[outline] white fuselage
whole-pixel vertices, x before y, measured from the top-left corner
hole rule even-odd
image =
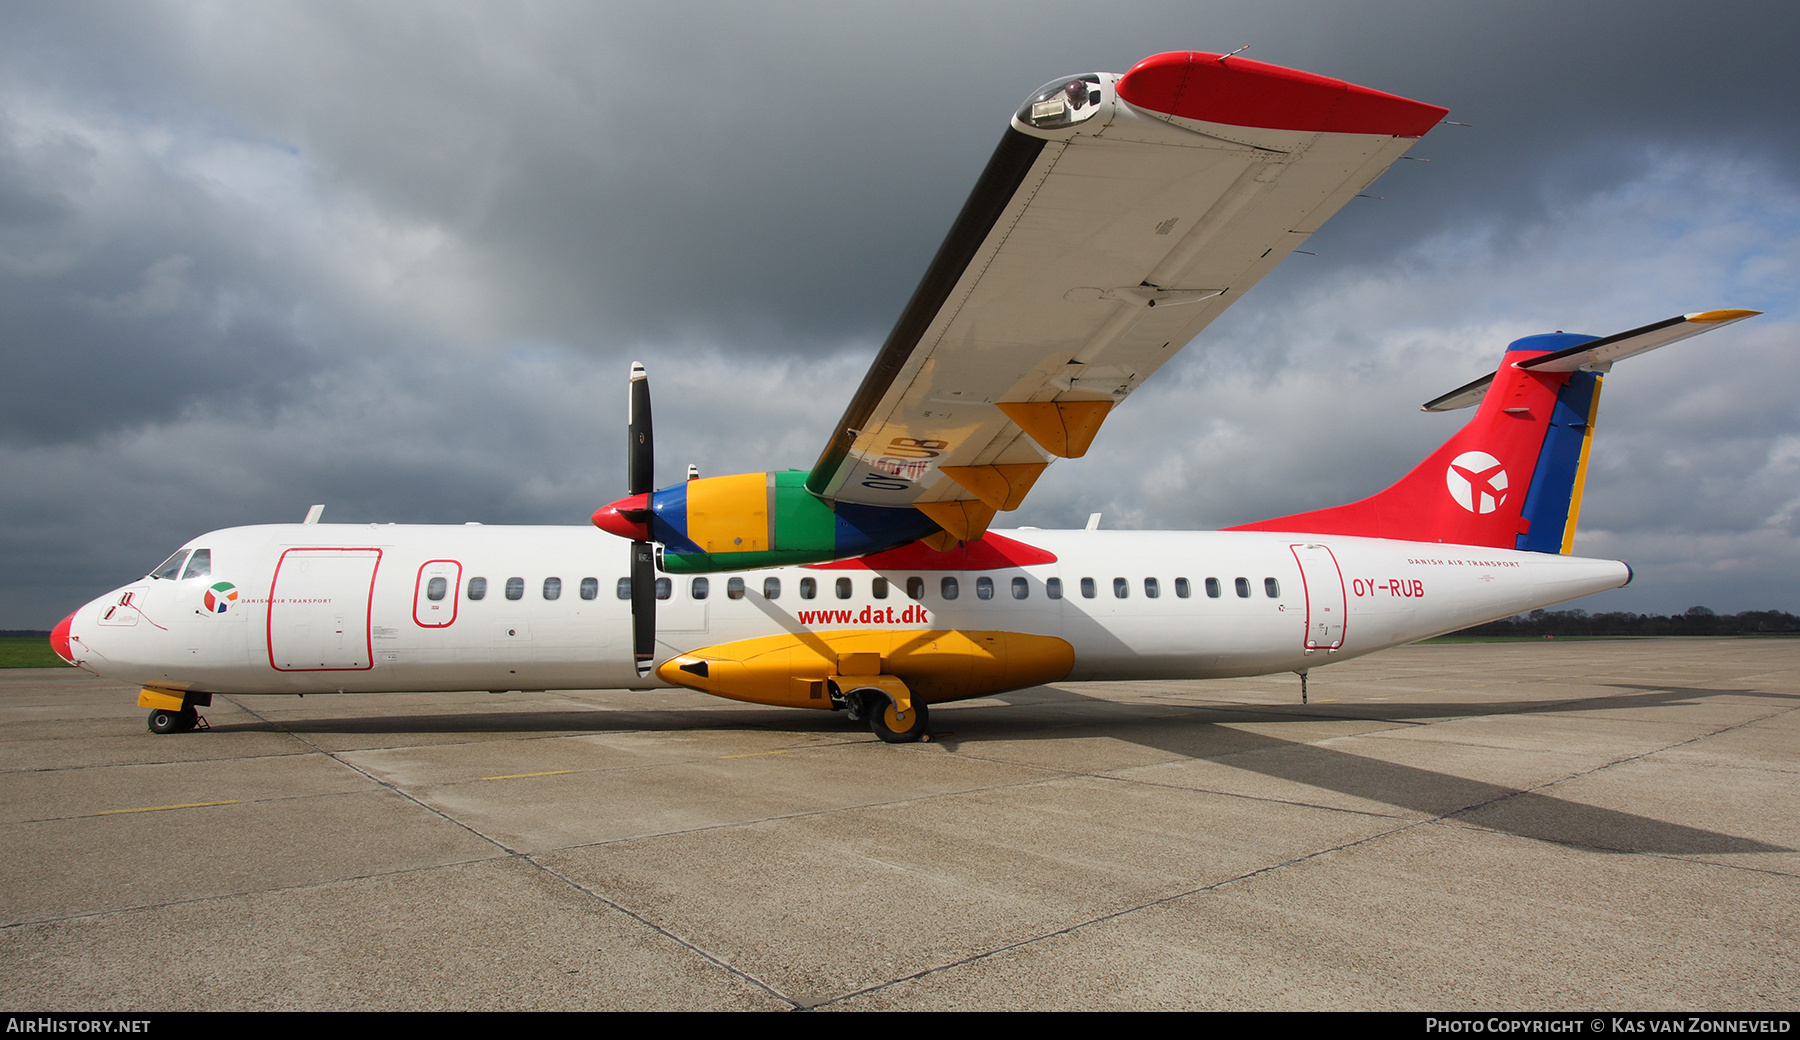
[[[1055,555],[1055,563],[972,571],[797,567],[707,575],[704,599],[695,596],[695,576],[666,575],[668,597],[657,604],[657,662],[700,648],[758,637],[846,629],[1007,631],[1059,637],[1074,647],[1073,680],[1212,678],[1305,669],[1620,586],[1631,576],[1624,563],[1474,547],[1267,532],[1006,531],[1007,536]],[[71,618],[71,652],[79,665],[101,676],[168,690],[248,694],[653,687],[666,685],[634,671],[629,600],[620,598],[630,546],[593,528],[364,525],[272,525],[216,531],[188,543],[210,553],[205,576],[142,579],[87,604]],[[471,599],[471,579],[485,579],[485,594]]]

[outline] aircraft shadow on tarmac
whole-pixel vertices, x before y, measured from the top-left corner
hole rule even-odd
[[[1398,702],[1293,706],[1196,704],[1189,709],[1173,701],[1126,705],[1057,687],[1039,687],[1000,696],[1007,709],[971,705],[955,712],[956,731],[933,736],[949,752],[984,741],[1071,740],[1077,727],[1104,726],[1106,736],[1193,760],[1208,760],[1269,777],[1522,837],[1607,852],[1700,855],[1795,851],[1786,847],[1567,800],[1536,791],[1482,781],[1250,731],[1231,724],[1336,721],[1419,724],[1425,719],[1599,711],[1694,703],[1717,695],[1800,701],[1800,696],[1749,690],[1607,684],[1634,693],[1560,701]],[[277,730],[299,734],[500,733],[582,733],[756,728],[809,732],[846,730],[842,715],[777,710],[749,717],[742,711],[683,710],[597,710],[476,712],[324,719],[284,719],[215,725],[213,733]],[[1032,706],[1061,708],[1053,720],[1007,718],[1015,709]],[[940,715],[936,729],[950,721]]]

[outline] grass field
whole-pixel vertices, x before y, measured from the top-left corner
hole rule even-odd
[[[68,667],[51,649],[46,637],[0,637],[0,668],[57,667]]]

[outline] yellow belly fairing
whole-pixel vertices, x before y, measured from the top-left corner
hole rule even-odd
[[[665,681],[727,698],[774,705],[830,709],[828,682],[847,690],[857,685],[877,685],[861,680],[881,676],[900,678],[915,700],[936,703],[976,697],[1055,681],[1067,675],[1074,666],[1074,647],[1058,637],[995,631],[925,631],[845,630],[770,636],[717,645],[682,654],[659,667],[656,674]]]

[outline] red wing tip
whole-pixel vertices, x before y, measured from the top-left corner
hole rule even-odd
[[[1447,109],[1325,77],[1240,57],[1222,56],[1216,53],[1176,51],[1154,55],[1139,62],[1118,81],[1117,95],[1135,106],[1179,117],[1230,125],[1294,131],[1375,134],[1409,137],[1422,136],[1447,115]]]

